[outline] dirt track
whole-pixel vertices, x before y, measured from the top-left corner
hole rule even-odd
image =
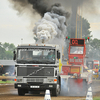
[[[0,85],[0,100],[22,100],[20,99],[27,100],[44,100],[44,94],[36,95],[31,94],[27,94],[24,96],[18,96],[17,91],[18,90],[13,88],[15,87],[12,85]],[[51,100],[85,100],[86,97],[71,97],[63,96],[59,96],[57,97],[51,97]],[[100,81],[95,81],[97,82],[94,81],[92,86],[93,94],[93,98],[95,96],[99,96],[100,98]]]

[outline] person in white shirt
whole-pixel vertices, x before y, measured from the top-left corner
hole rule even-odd
[[[76,54],[83,54],[82,48],[81,47],[77,47],[79,48],[73,53]]]

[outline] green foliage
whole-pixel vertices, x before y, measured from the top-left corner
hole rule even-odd
[[[14,81],[10,80],[6,80],[8,81],[0,81],[0,84],[10,83],[14,83]]]
[[[0,59],[4,58],[5,56],[5,54],[6,50],[2,47],[0,45]]]
[[[91,46],[94,48],[100,49],[100,40],[96,38],[94,38],[91,42]]]
[[[14,44],[12,43],[10,44],[5,42],[3,45],[0,41],[0,59],[3,60],[3,59],[12,60],[13,58],[13,52],[15,48]]]
[[[87,41],[87,47],[86,45],[87,49],[87,56],[90,58],[88,59],[95,60],[99,60],[100,62],[100,40],[95,38],[94,39],[90,39],[88,43]]]
[[[13,58],[13,52],[11,51],[7,51],[5,52],[6,58],[7,59],[9,59]]]
[[[100,100],[100,97],[94,97],[93,100]]]

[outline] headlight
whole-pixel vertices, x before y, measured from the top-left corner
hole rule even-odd
[[[17,82],[22,82],[22,79],[17,79]]]
[[[44,79],[44,83],[57,83],[57,79],[53,79],[49,78],[48,79]]]
[[[54,82],[53,79],[47,79],[47,81],[51,83],[52,82]]]
[[[44,83],[54,83],[54,79],[44,79]]]

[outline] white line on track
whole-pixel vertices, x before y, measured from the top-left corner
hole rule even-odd
[[[3,85],[15,85],[13,84],[0,84],[0,86]]]
[[[81,98],[79,99],[75,99],[78,100],[85,100],[87,98]]]
[[[11,94],[8,92],[4,92],[6,93],[0,93],[0,95],[5,94]]]

